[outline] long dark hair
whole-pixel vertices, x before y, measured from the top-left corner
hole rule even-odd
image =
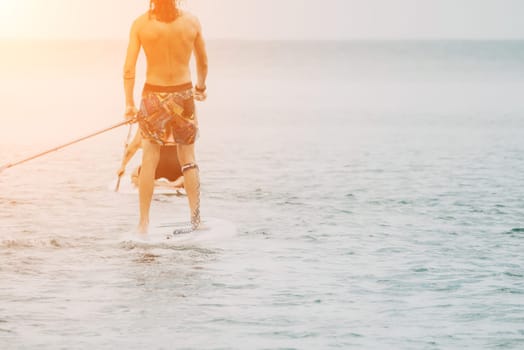
[[[149,13],[150,17],[153,16],[159,21],[168,23],[174,21],[179,16],[178,1],[176,0],[150,0],[150,6]]]

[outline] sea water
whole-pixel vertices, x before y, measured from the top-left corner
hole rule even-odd
[[[213,41],[210,45],[209,99],[198,106],[201,133],[196,148],[202,183],[202,214],[235,223],[237,236],[211,244],[140,247],[119,244],[119,237],[135,227],[138,217],[137,195],[112,193],[107,186],[114,181],[123,150],[127,126],[0,173],[0,348],[5,349],[460,349],[522,349],[524,343],[524,41],[427,41],[255,42]],[[10,163],[121,121],[124,106],[121,79],[125,42],[3,42],[0,46],[1,101],[0,164]],[[152,207],[152,221],[189,217],[185,196],[155,196]],[[143,79],[143,58],[137,73],[137,99]]]

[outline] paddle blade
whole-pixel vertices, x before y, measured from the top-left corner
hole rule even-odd
[[[121,180],[121,176],[118,176],[117,183],[116,182],[115,192],[118,192],[119,190],[119,188]]]

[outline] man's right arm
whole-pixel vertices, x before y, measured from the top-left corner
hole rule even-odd
[[[199,21],[195,18],[197,27],[197,33],[194,44],[194,49],[195,57],[197,72],[197,77],[196,90],[206,90],[206,82],[208,71],[208,60],[206,48],[204,39],[202,33],[202,29]]]

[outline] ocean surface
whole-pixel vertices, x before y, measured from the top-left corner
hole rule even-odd
[[[137,195],[115,193],[109,188],[121,160],[127,126],[0,173],[0,349],[524,349],[524,76],[524,41],[410,41],[270,42],[210,41],[209,99],[198,106],[201,129],[196,152],[201,171],[203,215],[234,223],[237,235],[193,244],[140,246],[121,242],[138,222]],[[124,42],[0,42],[0,122],[0,167],[119,122],[124,108],[121,77],[125,50]],[[185,197],[157,195],[152,206],[152,221],[189,218]],[[144,78],[137,79],[136,97]],[[143,58],[137,75],[143,76]]]

